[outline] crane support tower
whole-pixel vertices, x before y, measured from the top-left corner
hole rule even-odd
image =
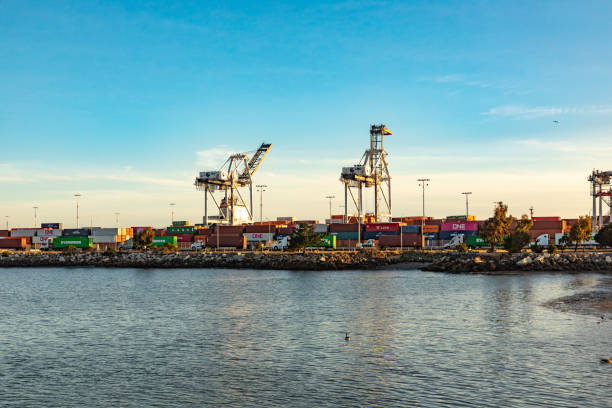
[[[364,213],[363,208],[363,189],[373,187],[374,195],[374,217],[376,222],[387,221],[391,214],[391,178],[386,159],[387,153],[384,149],[384,136],[391,135],[391,131],[383,124],[370,126],[370,148],[365,151],[359,164],[348,167],[343,167],[340,180],[344,184],[345,192],[345,207],[344,221],[347,222],[348,216],[348,196],[350,196],[356,208],[360,220]],[[357,198],[352,191],[357,189]]]
[[[200,172],[194,183],[197,189],[204,192],[204,211],[203,224],[208,225],[209,219],[221,224],[235,225],[253,221],[253,175],[262,162],[272,145],[268,143],[262,143],[250,158],[247,153],[236,153],[231,155],[218,170]],[[219,212],[219,216],[208,216],[208,199],[209,195]],[[220,192],[224,194],[219,202],[215,197],[215,192]],[[244,189],[248,189],[248,206],[244,197],[246,193]]]
[[[612,171],[606,171],[594,170],[588,178],[588,181],[591,182],[591,194],[593,198],[592,224],[593,232],[595,232],[603,227],[604,223],[603,212],[603,204],[605,203],[610,209],[610,215],[612,215],[612,186],[611,188]],[[597,201],[599,201],[599,214],[597,210]]]

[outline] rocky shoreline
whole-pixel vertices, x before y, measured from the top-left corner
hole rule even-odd
[[[239,268],[287,270],[331,270],[387,268],[400,269],[421,269],[427,271],[454,273],[495,274],[506,274],[530,272],[547,272],[578,273],[587,272],[612,273],[612,254],[585,253],[545,254],[526,253],[518,254],[496,253],[460,253],[452,252],[388,251],[365,250],[352,252],[344,251],[324,251],[301,253],[291,253],[231,252],[227,253],[197,252],[162,253],[150,251],[137,251],[110,253],[106,252],[46,253],[31,253],[9,252],[0,254],[0,267],[104,267],[127,268]]]

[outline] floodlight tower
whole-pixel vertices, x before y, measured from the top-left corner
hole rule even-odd
[[[593,198],[592,227],[593,233],[602,228],[604,223],[603,214],[603,205],[604,203],[610,207],[610,212],[612,216],[612,189],[611,187],[612,171],[606,171],[594,170],[588,178],[591,183],[591,194]],[[599,217],[598,219],[597,206],[597,202],[599,199]]]
[[[236,153],[231,155],[218,170],[200,172],[194,183],[197,189],[204,191],[204,215],[203,222],[207,226],[210,218],[220,223],[232,225],[253,221],[253,185],[252,177],[270,149],[272,145],[264,142],[251,157],[244,153]],[[208,216],[208,198],[209,194],[219,211],[219,216]],[[224,197],[218,202],[214,195],[216,191],[224,192]],[[241,191],[248,187],[248,207]]]
[[[393,134],[383,123],[379,125],[371,125],[370,130],[370,148],[365,151],[359,164],[348,167],[343,167],[340,180],[345,186],[345,220],[348,216],[348,196],[350,195],[358,213],[358,218],[361,218],[363,211],[363,188],[368,188],[373,187],[374,193],[374,216],[376,222],[388,219],[391,215],[391,178],[386,159],[387,153],[384,149],[384,136]],[[358,190],[357,200],[353,193],[354,188]]]

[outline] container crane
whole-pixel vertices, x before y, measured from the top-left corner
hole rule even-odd
[[[365,151],[359,164],[348,167],[343,167],[341,172],[340,181],[344,183],[345,195],[345,212],[344,217],[346,222],[348,218],[348,196],[350,196],[357,210],[359,220],[364,213],[363,208],[363,188],[369,188],[373,187],[374,193],[374,217],[376,222],[385,221],[391,216],[391,178],[386,159],[387,153],[384,149],[384,136],[393,134],[383,123],[379,125],[371,125],[370,130],[370,148]],[[357,188],[357,199],[352,191]]]
[[[208,225],[209,218],[208,213],[208,197],[210,196],[219,211],[219,217],[211,216],[216,222],[232,225],[247,222],[252,222],[253,216],[252,177],[262,162],[272,145],[268,143],[262,143],[250,158],[247,153],[236,153],[231,155],[218,170],[200,172],[196,178],[194,184],[198,190],[204,191],[204,216],[203,221],[204,225]],[[218,191],[223,192],[225,196],[217,202],[214,193]],[[248,187],[248,207],[241,191]]]
[[[603,212],[603,202],[610,208],[611,215],[610,220],[612,223],[612,189],[611,187],[612,171],[607,171],[593,170],[594,171],[589,175],[588,180],[591,184],[591,194],[593,198],[592,227],[594,233],[604,225]],[[599,217],[598,219],[597,204],[598,199],[599,201]]]

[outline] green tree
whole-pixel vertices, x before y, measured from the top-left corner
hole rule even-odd
[[[512,233],[505,237],[503,247],[511,253],[517,253],[521,252],[524,247],[529,243],[530,237],[528,233],[523,231],[516,231]]]
[[[134,235],[134,248],[136,249],[140,249],[145,248],[153,243],[153,242],[155,236],[155,232],[151,229],[147,229],[149,230],[145,230],[139,234]]]
[[[529,218],[526,214],[523,214],[519,220],[517,220],[517,224],[514,232],[507,235],[504,239],[504,248],[512,253],[516,253],[521,252],[524,247],[529,243],[530,237],[528,233],[533,225],[533,220]]]
[[[600,245],[605,246],[612,246],[612,224],[608,224],[598,231],[599,232],[595,235],[595,239]]]
[[[513,217],[507,215],[508,206],[499,201],[494,211],[494,216],[485,221],[481,229],[480,234],[483,240],[490,245],[492,252],[496,245],[503,245],[505,238],[508,234],[510,226],[513,220]]]
[[[528,233],[531,229],[533,226],[533,220],[528,216],[525,214],[523,214],[520,219],[517,220],[517,227],[516,225],[515,231]]]
[[[575,243],[575,252],[582,241],[589,240],[592,234],[592,229],[591,218],[588,216],[581,216],[578,220],[572,227],[570,231],[569,240],[571,243]]]
[[[290,236],[289,249],[293,250],[297,250],[302,249],[305,251],[306,247],[318,246],[322,243],[322,239],[323,235],[318,233],[314,233],[312,225],[301,223],[296,229],[294,233]]]

